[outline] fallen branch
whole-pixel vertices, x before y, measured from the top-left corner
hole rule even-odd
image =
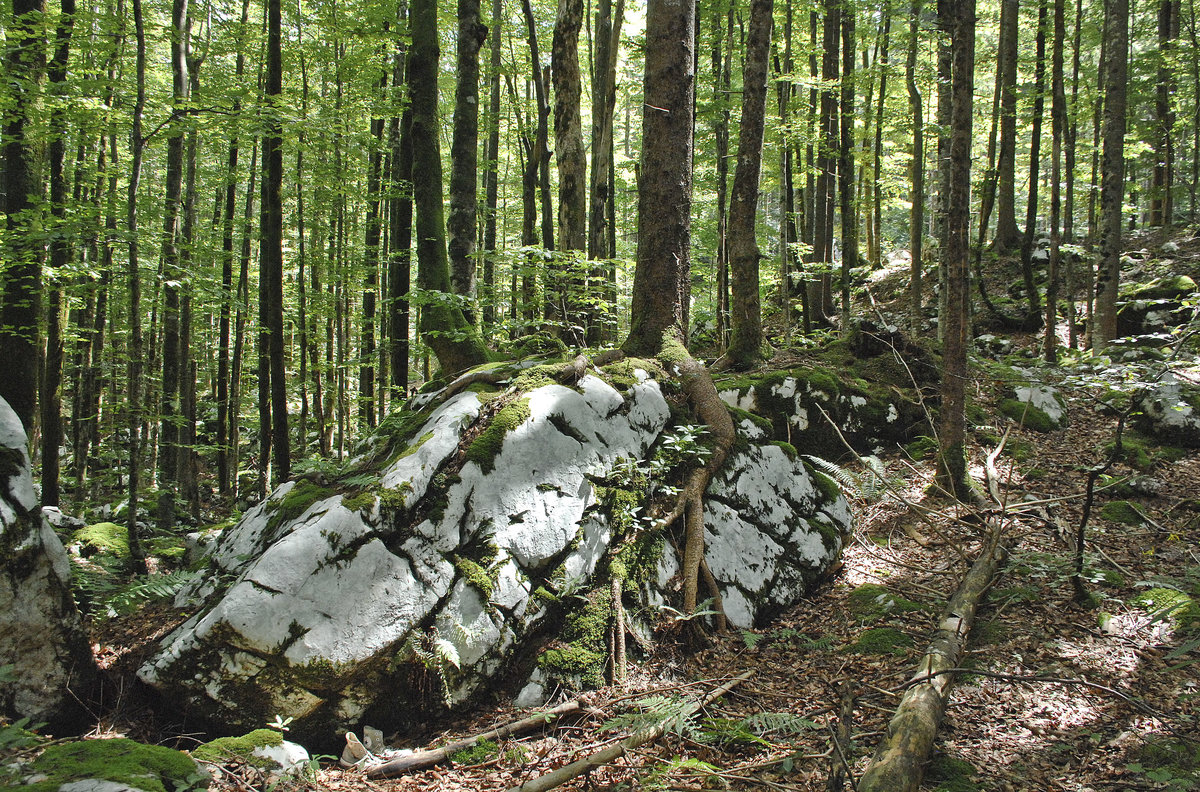
[[[508,792],[546,792],[596,767],[612,762],[626,752],[659,738],[666,730],[666,724],[660,724],[651,728],[637,732],[618,743],[594,754],[511,788]],[[747,671],[709,692],[706,696],[687,707],[680,717],[685,718],[721,697],[752,676],[753,671]]]
[[[493,740],[532,730],[570,714],[591,712],[580,700],[576,699],[553,708],[483,733],[461,739],[438,748],[415,752],[388,761],[368,770],[367,777],[373,779],[396,777],[405,773],[435,765],[447,760],[451,754],[470,748],[482,740]]]
[[[915,792],[919,788],[925,763],[931,751],[938,727],[945,713],[954,679],[946,670],[959,667],[978,604],[1006,555],[997,526],[993,531],[979,556],[948,603],[937,630],[868,767],[859,782],[858,792]]]

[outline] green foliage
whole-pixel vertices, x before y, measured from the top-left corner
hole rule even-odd
[[[143,744],[124,738],[87,740],[51,745],[32,764],[33,771],[46,774],[47,780],[22,789],[38,791],[57,790],[61,784],[89,779],[99,779],[132,786],[147,792],[165,792],[193,787],[196,782],[199,768],[194,760],[181,752],[161,746]]]
[[[636,709],[616,716],[605,722],[601,727],[602,731],[610,732],[615,731],[638,733],[645,733],[661,727],[664,732],[681,736],[690,736],[696,733],[697,724],[692,702],[683,697],[675,696],[652,695],[637,700],[632,704]]]
[[[561,678],[577,678],[582,686],[592,688],[603,686],[607,659],[607,628],[612,617],[611,606],[606,590],[597,590],[588,598],[577,596],[562,599],[570,608],[564,617],[558,643],[540,655],[537,662],[540,667]]]
[[[1174,738],[1151,736],[1137,754],[1138,761],[1128,764],[1125,769],[1132,774],[1142,775],[1158,789],[1179,792],[1200,788],[1200,747],[1196,743]]]
[[[837,486],[849,496],[871,501],[877,500],[884,492],[889,481],[881,461],[875,456],[858,457],[863,470],[860,474],[828,460],[810,455],[803,456],[818,488],[828,501],[836,499],[840,493],[830,486],[822,477],[835,479]]]
[[[499,745],[493,740],[481,739],[473,745],[450,754],[449,759],[453,764],[469,766],[481,764],[495,758],[499,753]]]
[[[898,629],[891,627],[876,627],[864,631],[850,647],[850,651],[861,654],[892,655],[905,655],[914,643],[911,637]]]
[[[192,751],[192,757],[197,760],[218,764],[232,760],[259,767],[268,767],[274,764],[272,760],[254,756],[255,749],[262,747],[270,747],[282,744],[283,738],[280,732],[269,728],[257,729],[238,737],[221,737],[201,745]]]
[[[114,618],[131,612],[148,603],[170,600],[185,586],[197,579],[201,573],[196,570],[176,570],[171,572],[142,575],[129,579],[124,576],[124,568],[120,563],[109,561],[90,561],[74,560],[72,566],[72,586],[76,593],[82,610],[99,619]]]
[[[1126,431],[1122,438],[1121,452],[1115,457],[1139,471],[1149,471],[1162,462],[1177,461],[1187,454],[1184,450],[1170,446],[1161,445],[1153,439],[1132,431]],[[1115,439],[1105,443],[1102,450],[1107,455],[1112,455],[1116,447]]]
[[[516,428],[531,416],[531,411],[528,398],[521,398],[500,409],[487,427],[468,447],[465,457],[467,461],[476,462],[484,473],[490,473],[495,467],[495,459],[502,449],[504,439],[510,431]]]

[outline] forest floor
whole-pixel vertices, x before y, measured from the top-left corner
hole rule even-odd
[[[1086,580],[1094,601],[1081,606],[1071,583],[1076,529],[1081,523],[1088,468],[1103,463],[1118,422],[1085,394],[1067,392],[1070,420],[1066,428],[1044,433],[1012,426],[999,465],[1005,502],[1039,501],[1043,507],[1031,513],[1000,509],[1009,557],[982,605],[968,643],[967,672],[956,681],[923,790],[1200,790],[1200,725],[1200,607],[1166,613],[1170,591],[1200,592],[1200,450],[1167,455],[1149,447],[1137,470],[1120,461],[1109,470],[1111,487],[1097,494],[1087,527]],[[844,692],[854,697],[846,758],[854,779],[864,770],[948,599],[981,546],[986,528],[969,511],[929,498],[933,464],[895,449],[881,454],[888,490],[871,498],[852,497],[857,522],[840,567],[804,601],[759,629],[725,632],[694,653],[668,628],[649,656],[632,662],[627,684],[587,693],[594,715],[500,742],[499,746],[394,780],[367,780],[362,772],[329,762],[308,779],[283,781],[275,789],[454,791],[507,789],[615,743],[628,732],[604,730],[606,721],[627,715],[644,698],[703,692],[749,670],[754,676],[677,729],[562,787],[566,789],[729,789],[822,790],[842,759],[832,737],[841,717]],[[99,640],[101,658],[116,668],[130,668],[172,624],[170,618],[148,619],[144,613],[110,622]],[[480,732],[528,715],[503,701],[480,706],[393,746],[423,748]],[[971,396],[994,425],[977,426],[973,437],[974,475],[982,481],[984,457],[1010,422],[994,410],[999,393],[982,377]],[[117,707],[101,728],[147,738],[141,705]],[[216,789],[266,789],[270,784],[243,766],[218,773]],[[1129,523],[1103,517],[1101,507],[1120,498],[1137,507]],[[1033,348],[1036,337],[1013,338],[1016,347]],[[929,506],[931,516],[919,517],[911,504]]]

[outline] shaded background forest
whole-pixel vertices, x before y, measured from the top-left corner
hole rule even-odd
[[[509,355],[619,342],[628,327],[642,122],[643,7],[607,0],[443,5],[437,22],[442,54],[437,78],[447,203],[449,284],[417,278],[412,225],[413,184],[431,176],[406,154],[413,76],[406,61],[415,46],[406,2],[271,3],[119,0],[42,7],[39,0],[13,0],[5,10],[5,170],[3,394],[33,426],[45,505],[94,503],[147,482],[179,497],[194,518],[215,493],[232,503],[262,495],[273,481],[334,464],[413,387],[437,375],[428,332],[416,334],[421,312],[460,310],[489,346]],[[922,279],[936,279],[948,174],[950,47],[934,4],[885,2],[705,2],[698,7],[697,72],[690,326],[692,348],[720,353],[729,341],[731,249],[740,241],[762,250],[759,289],[774,344],[815,345],[849,312],[854,272],[912,255],[909,321],[918,332],[934,332],[940,306],[922,293]],[[1125,125],[1122,227],[1192,222],[1196,214],[1200,137],[1200,70],[1194,5],[1174,0],[1152,3],[980,2],[976,24],[971,240],[980,269],[1002,254],[1022,257],[1025,291],[988,297],[999,321],[1033,330],[1044,324],[1043,290],[1068,344],[1105,343],[1090,315],[1102,234],[1100,191],[1106,95]],[[745,77],[756,52],[767,70],[757,218],[730,223]],[[279,61],[270,69],[269,8],[279,11]],[[1127,79],[1105,91],[1104,65],[1128,64]],[[771,16],[774,34],[754,45],[753,22]],[[263,210],[277,191],[281,217]],[[1112,28],[1125,18],[1127,43]]]

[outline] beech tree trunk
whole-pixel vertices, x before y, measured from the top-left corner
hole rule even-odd
[[[560,334],[569,345],[583,345],[586,319],[580,306],[585,296],[586,264],[571,252],[587,250],[587,203],[586,154],[583,144],[580,108],[582,90],[578,54],[578,39],[583,17],[583,0],[559,0],[552,45],[552,72],[554,88],[554,115],[555,155],[558,172],[558,196],[559,256],[547,283],[553,285],[552,315],[564,323]]]
[[[268,110],[266,114],[266,133],[263,139],[264,170],[262,203],[263,239],[260,265],[266,273],[266,286],[268,293],[268,329],[270,341],[270,393],[275,483],[284,482],[290,478],[290,442],[284,369],[285,343],[283,316],[283,213],[282,190],[284,171],[283,166],[282,109],[279,105],[282,95],[281,0],[266,0],[267,31],[267,52],[265,97]]]
[[[450,157],[449,208],[447,219],[447,244],[453,292],[466,300],[465,316],[468,322],[472,322],[477,289],[476,278],[477,196],[479,108],[479,52],[489,30],[481,21],[479,0],[457,0],[457,59],[454,118]]]
[[[6,77],[9,83],[9,100],[3,110],[3,166],[0,170],[0,198],[5,219],[4,252],[6,259],[3,300],[0,306],[0,359],[5,360],[6,376],[0,378],[0,397],[7,401],[21,421],[28,435],[32,436],[37,397],[39,320],[41,305],[41,243],[34,233],[34,211],[40,191],[41,150],[36,133],[29,122],[38,111],[44,68],[42,18],[45,12],[44,0],[13,0],[11,22],[7,28]]]
[[[907,53],[905,77],[913,127],[913,140],[910,164],[911,191],[910,196],[910,243],[911,267],[909,297],[909,314],[912,333],[919,333],[923,317],[922,283],[925,188],[924,111],[922,98],[915,74],[916,63],[920,40],[920,28],[919,23],[924,0],[913,0],[909,31],[909,48]]]
[[[773,16],[773,0],[752,0],[743,74],[742,109],[729,226],[729,237],[732,283],[732,335],[725,359],[733,368],[748,368],[762,359],[763,340],[760,298],[760,252],[756,239],[757,203],[763,144],[768,55],[770,50]]]
[[[997,171],[998,175],[997,198],[997,223],[995,241],[996,253],[1001,254],[1016,249],[1020,242],[1020,234],[1016,224],[1015,205],[1016,118],[1017,106],[1017,67],[1019,0],[1001,0],[1000,38],[996,76],[996,89],[1000,96],[1000,132]]]
[[[1102,133],[1103,149],[1101,184],[1100,262],[1096,290],[1095,318],[1092,345],[1095,350],[1103,350],[1116,335],[1116,305],[1120,274],[1125,163],[1124,152],[1124,139],[1126,128],[1126,97],[1129,8],[1128,0],[1109,0],[1107,16],[1104,104]]]
[[[841,259],[841,325],[843,332],[849,328],[850,316],[850,270],[858,265],[859,253],[854,153],[855,73],[855,21],[853,5],[847,4],[842,10],[841,34],[842,38],[842,63],[840,109],[841,120],[838,174],[842,244]]]
[[[975,0],[939,0],[939,15],[952,37],[952,97],[946,216],[946,242],[942,251],[941,265],[945,272],[948,287],[947,310],[940,316],[943,329],[943,370],[938,426],[939,452],[938,481],[945,490],[962,501],[971,498],[965,438],[965,385],[967,374],[967,338],[969,330],[969,245],[971,144],[973,121],[975,22]]]
[[[439,50],[437,30],[437,0],[414,0],[411,6],[412,43],[409,51],[408,70],[410,96],[413,163],[412,168],[415,210],[415,225],[419,287],[428,294],[420,313],[420,333],[437,358],[444,375],[450,375],[487,361],[487,351],[478,334],[467,321],[461,309],[445,298],[451,288],[442,203],[442,172],[439,142],[440,126],[437,110],[437,83]]]

